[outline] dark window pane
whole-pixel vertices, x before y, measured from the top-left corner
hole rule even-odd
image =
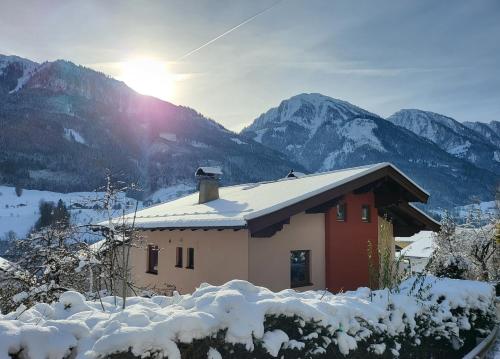
[[[187,259],[187,267],[185,268],[194,269],[194,248],[188,248]]]
[[[181,247],[177,247],[176,250],[176,267],[182,267],[183,265],[183,248]]]
[[[148,245],[148,266],[147,270],[149,273],[156,274],[158,273],[158,246],[152,245]]]
[[[298,251],[292,251],[290,259],[291,263],[291,287],[298,287],[303,286],[310,285],[310,250],[300,250]]]

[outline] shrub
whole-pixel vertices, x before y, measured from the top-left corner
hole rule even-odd
[[[89,349],[84,356],[91,358],[168,358],[172,359],[225,358],[284,358],[288,359],[341,358],[369,359],[382,358],[460,358],[473,347],[478,336],[484,336],[493,327],[495,318],[493,287],[485,283],[428,277],[418,283],[412,279],[401,284],[397,291],[360,289],[337,295],[320,292],[299,293],[292,290],[275,293],[247,282],[234,280],[221,286],[201,285],[193,295],[176,295],[172,297],[128,298],[129,307],[122,309],[119,299],[112,297],[102,298],[100,302],[85,301],[81,294],[66,291],[57,302],[50,305],[38,305],[26,311],[22,308],[4,317],[0,324],[0,335],[8,346],[26,350],[22,345],[16,346],[9,342],[30,346],[30,341],[23,342],[23,326],[27,327],[27,335],[32,339],[48,327],[60,330],[60,341],[55,337],[53,342],[67,341],[61,350],[73,348],[76,342]],[[12,319],[16,319],[16,333],[1,328]],[[35,348],[42,357],[44,346]]]

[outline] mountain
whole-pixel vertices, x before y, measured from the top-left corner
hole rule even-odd
[[[439,147],[452,155],[470,162],[478,167],[486,169],[496,173],[500,175],[500,147],[493,144],[482,135],[450,117],[427,111],[411,109],[403,109],[390,116],[388,120],[436,143]]]
[[[314,172],[385,161],[393,163],[431,192],[431,205],[447,207],[470,203],[473,198],[491,200],[497,176],[490,171],[476,166],[445,151],[432,141],[347,102],[335,99],[319,94],[301,94],[281,102],[278,107],[269,110],[260,116],[241,132],[244,136],[277,150],[297,161],[309,171]]]
[[[464,125],[473,130],[484,138],[488,142],[500,149],[500,122],[496,121],[491,121],[490,123],[476,122],[463,122],[463,126]]]
[[[93,190],[102,184],[106,168],[110,168],[121,180],[139,182],[146,192],[180,183],[194,184],[194,170],[201,165],[220,165],[224,171],[223,182],[228,184],[284,177],[290,168],[302,168],[298,163],[289,160],[280,153],[230,131],[192,109],[138,94],[123,83],[96,71],[61,60],[40,64],[14,56],[0,56],[0,164],[0,184],[62,192]]]

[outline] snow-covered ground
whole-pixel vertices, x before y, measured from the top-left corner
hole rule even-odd
[[[454,207],[450,212],[453,217],[464,220],[470,212],[471,210],[475,210],[480,209],[484,214],[489,215],[487,214],[495,215],[498,210],[497,205],[495,201],[486,201],[467,205]],[[442,216],[444,215],[445,211],[441,209],[431,209],[430,212]]]
[[[410,293],[415,277],[402,284],[399,294],[383,290],[372,292],[367,288],[335,295],[322,291],[297,292],[293,290],[285,290],[277,293],[241,280],[233,280],[221,286],[202,285],[191,295],[158,296],[151,298],[131,297],[127,299],[127,307],[122,311],[120,300],[116,303],[113,297],[104,297],[102,307],[99,301],[86,301],[80,293],[66,292],[53,304],[40,303],[29,309],[21,307],[16,311],[0,317],[0,358],[8,358],[8,353],[18,353],[22,348],[23,354],[33,359],[62,358],[73,348],[76,359],[103,357],[111,353],[131,351],[139,356],[157,352],[171,359],[180,359],[179,342],[190,343],[195,339],[202,339],[226,329],[225,342],[240,343],[252,352],[258,344],[274,357],[284,348],[303,348],[306,342],[318,337],[318,332],[306,333],[305,321],[313,320],[328,329],[328,334],[314,350],[318,353],[325,353],[329,345],[336,345],[344,355],[357,348],[357,343],[370,337],[376,329],[391,337],[406,332],[415,343],[419,343],[417,316],[429,315],[432,322],[426,335],[454,336],[471,327],[467,315],[474,309],[491,316],[494,297],[493,287],[487,283],[427,277],[423,285],[429,291],[423,300]],[[265,332],[264,323],[266,315],[300,317],[296,322],[302,337],[293,339],[280,328]],[[392,347],[381,342],[368,349],[381,354],[388,350],[398,357],[398,343]],[[221,357],[215,347],[209,351],[212,358]],[[464,314],[453,314],[453,308],[464,307]]]
[[[20,197],[17,196],[13,187],[0,186],[0,237],[9,231],[14,231],[18,237],[24,237],[34,225],[39,217],[39,205],[40,201],[44,201],[57,203],[60,198],[65,204],[70,212],[72,222],[80,224],[98,221],[106,219],[104,212],[91,208],[96,203],[91,203],[92,200],[96,200],[103,197],[103,193],[89,192],[58,193],[56,192],[32,190],[23,190]],[[131,199],[126,199],[124,193],[122,197],[125,201],[129,201],[130,206],[135,205],[135,200]],[[88,209],[84,208],[74,208],[81,206],[91,207]]]
[[[61,199],[68,208],[71,215],[71,221],[76,224],[82,224],[98,222],[107,218],[107,215],[102,210],[92,209],[97,200],[103,197],[104,192],[84,192],[62,193],[24,189],[20,197],[16,195],[14,187],[4,186],[0,186],[0,240],[8,231],[14,231],[18,237],[24,237],[34,225],[39,217],[39,204],[42,200],[56,203]],[[147,205],[160,201],[162,202],[171,200],[194,190],[192,186],[181,184],[175,186],[161,189],[153,193],[145,203]],[[135,199],[128,198],[122,193],[120,197],[120,202],[127,204],[129,212],[135,208]],[[139,202],[139,208],[144,208],[143,203]],[[89,208],[78,208],[82,206]],[[117,214],[121,213],[120,209]]]
[[[454,214],[455,214],[462,218],[465,218],[471,210],[478,209],[485,213],[489,213],[493,214],[495,213],[497,209],[497,205],[495,201],[488,201],[484,202],[481,202],[477,204],[473,204],[464,206],[455,207],[455,211]]]

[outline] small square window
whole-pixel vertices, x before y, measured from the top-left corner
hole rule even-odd
[[[346,219],[346,204],[344,203],[338,203],[336,209],[336,217],[337,221],[345,221]]]
[[[187,255],[187,264],[186,268],[190,269],[194,269],[194,248],[188,248]]]
[[[176,250],[176,263],[175,267],[182,268],[183,264],[183,248],[181,247],[177,247]]]
[[[290,259],[290,263],[291,287],[293,288],[306,286],[311,285],[310,264],[310,250],[298,250],[294,251],[291,251]]]
[[[368,205],[363,205],[361,209],[361,218],[363,222],[370,222],[370,206]]]
[[[154,245],[148,245],[148,262],[147,273],[154,274],[158,274],[158,253],[159,249],[158,246]]]

